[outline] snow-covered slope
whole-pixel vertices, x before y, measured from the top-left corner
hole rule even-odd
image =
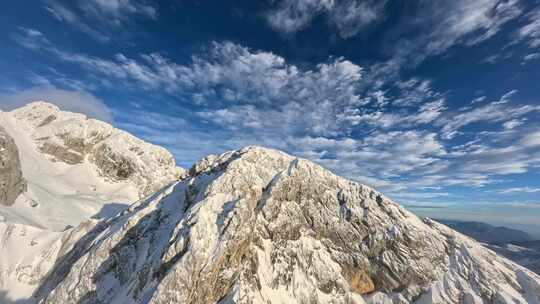
[[[103,122],[88,118],[81,114],[66,112],[51,104],[44,102],[35,102],[10,112],[0,112],[0,125],[14,140],[19,151],[22,174],[28,184],[27,191],[18,197],[14,205],[10,207],[0,206],[0,221],[23,224],[50,230],[61,231],[68,225],[74,226],[98,212],[107,204],[127,204],[156,191],[180,176],[184,170],[177,167],[171,154],[163,148],[149,144]],[[111,205],[105,208],[115,207]]]
[[[49,155],[52,160],[64,162],[70,164],[78,164],[87,162],[94,164],[100,175],[112,181],[129,181],[136,185],[139,192],[139,198],[155,192],[174,179],[178,178],[183,171],[181,168],[176,167],[174,159],[170,153],[164,148],[147,143],[126,132],[114,128],[110,125],[99,120],[89,119],[82,114],[59,111],[59,107],[43,102],[35,102],[13,111],[13,116],[31,127],[31,135],[41,152]]]
[[[475,241],[431,220],[423,221],[373,189],[339,177],[312,163],[277,151],[254,147],[247,148],[204,159],[192,168],[188,177],[131,206],[114,218],[90,221],[73,230],[73,237],[67,236],[61,241],[73,248],[58,260],[53,269],[41,282],[34,296],[43,303],[352,303],[540,303],[540,277],[533,273],[485,248]]]
[[[57,257],[58,249],[60,243],[61,233],[49,231],[25,225],[4,223],[0,223],[0,253],[2,257],[0,260],[0,285],[2,289],[6,290],[10,298],[15,299],[28,296],[33,290],[40,280],[54,264]],[[0,303],[3,303],[1,297]]]
[[[60,233],[69,227],[78,225],[92,217],[104,217],[113,215],[133,202],[178,179],[183,173],[183,169],[177,167],[171,154],[164,149],[147,143],[100,121],[89,119],[84,115],[62,111],[54,105],[44,102],[34,102],[11,112],[0,112],[0,304],[14,299],[29,295],[54,263],[62,248],[66,248],[66,242],[61,238],[73,234],[73,229]]]

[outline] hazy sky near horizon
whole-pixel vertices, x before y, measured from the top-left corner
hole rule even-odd
[[[410,211],[421,217],[428,217],[436,219],[441,219],[463,221],[470,221],[487,223],[496,226],[502,226],[520,230],[528,233],[534,240],[540,240],[540,223],[538,219],[540,215],[540,206],[529,204],[522,205],[512,204],[457,204],[445,206],[437,207],[432,206],[428,207],[415,205],[406,205],[405,207]]]
[[[123,0],[41,0],[31,2],[11,1],[4,4],[0,16],[0,108],[8,110],[31,100],[43,99],[56,103],[66,110],[79,111],[103,120],[172,151],[180,165],[187,166],[209,153],[217,153],[247,145],[260,145],[280,149],[312,160],[339,174],[375,187],[401,203],[432,206],[511,206],[513,219],[519,218],[519,212],[540,215],[540,107],[540,2],[519,0],[391,1],[345,0],[179,1]]]

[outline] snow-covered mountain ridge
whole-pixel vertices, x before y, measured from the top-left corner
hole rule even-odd
[[[277,151],[255,147],[248,147],[243,149],[205,158],[192,168],[189,176],[146,199],[138,202],[112,219],[88,222],[75,230],[81,237],[63,239],[72,249],[58,260],[53,269],[42,281],[34,296],[43,303],[540,303],[540,278],[535,274],[487,249],[475,241],[429,219],[423,221],[371,188],[339,177],[313,163]]]
[[[180,168],[176,167],[174,159],[166,149],[145,142],[124,131],[116,129],[110,125],[99,120],[89,119],[82,114],[61,111],[58,107],[46,102],[34,102],[13,111],[13,116],[19,120],[27,123],[31,128],[30,132],[40,151],[51,156],[51,159],[71,164],[79,164],[87,161],[95,165],[101,175],[109,180],[116,181],[128,180],[134,183],[139,190],[139,197],[143,197],[157,191],[172,180],[177,179],[184,171]]]
[[[158,190],[181,176],[184,170],[176,166],[173,156],[165,149],[145,142],[104,122],[88,118],[82,114],[61,111],[57,106],[44,102],[34,102],[10,112],[0,112],[0,126],[14,142],[19,154],[22,177],[28,186],[18,198],[12,208],[0,206],[0,221],[28,225],[49,230],[61,231],[68,225],[74,226],[98,212],[107,204],[128,204]]]
[[[50,269],[58,257],[65,253],[66,243],[61,240],[74,231],[68,227],[77,226],[93,217],[110,216],[134,202],[176,180],[184,174],[184,170],[177,167],[171,154],[163,148],[145,142],[104,122],[88,119],[85,115],[63,111],[48,102],[34,102],[10,112],[0,112],[0,303],[10,302],[30,295],[41,279]]]

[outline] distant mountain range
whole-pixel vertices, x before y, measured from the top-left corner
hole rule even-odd
[[[473,238],[478,241],[492,244],[497,243],[524,242],[531,241],[533,238],[527,233],[520,230],[508,228],[503,226],[495,226],[481,222],[469,221],[462,221],[442,219],[434,219],[437,221],[450,227],[455,230]]]
[[[540,240],[535,240],[527,233],[523,231],[502,226],[495,226],[485,223],[470,221],[463,221],[440,219],[435,220],[446,225],[455,230],[485,244],[485,246],[523,266],[539,274],[540,274]]]

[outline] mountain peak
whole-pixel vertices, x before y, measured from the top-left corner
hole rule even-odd
[[[189,171],[191,175],[196,175],[200,173],[214,170],[218,170],[230,162],[234,160],[240,159],[240,161],[246,161],[255,162],[258,160],[263,161],[267,161],[271,160],[276,161],[289,161],[295,158],[281,151],[260,146],[247,146],[242,148],[224,153],[220,155],[209,155],[196,162],[190,169]]]
[[[115,128],[109,124],[95,119],[89,119],[83,114],[64,111],[51,103],[43,101],[35,101],[12,111],[13,116],[27,126],[28,131],[41,152],[48,155],[52,160],[74,165],[89,162],[93,163],[97,168],[102,176],[112,181],[131,180],[139,187],[141,197],[152,193],[183,174],[183,169],[176,166],[173,156],[166,149],[143,141],[124,131]]]
[[[49,101],[41,100],[34,100],[36,101],[31,101],[17,109],[16,110],[21,111],[25,111],[44,112],[57,112],[61,111],[59,107],[53,103]]]
[[[48,109],[51,111],[57,112],[60,111],[60,108],[52,102],[44,100],[36,100],[34,101],[28,102],[27,104],[19,108],[20,109],[32,109],[35,111],[39,109]]]
[[[78,230],[85,237],[67,243],[77,242],[77,250],[66,255],[49,274],[34,296],[45,303],[56,303],[64,301],[142,303],[440,303],[479,303],[486,302],[519,303],[537,303],[540,292],[540,277],[484,248],[478,243],[436,222],[421,220],[373,189],[337,176],[316,164],[275,150],[258,147],[248,147],[205,158],[197,163],[186,178],[137,203],[111,220],[102,221]]]
[[[76,225],[101,210],[104,204],[126,204],[151,194],[184,175],[184,170],[177,166],[171,153],[163,148],[146,142],[124,131],[115,128],[109,124],[95,119],[90,119],[85,115],[62,110],[54,104],[44,101],[36,101],[9,112],[0,112],[0,130],[4,139],[0,143],[2,151],[1,157],[5,162],[0,189],[0,204],[7,204],[9,208],[0,209],[0,220],[60,231],[68,225]]]
[[[12,111],[12,112],[16,118],[25,120],[28,123],[35,127],[45,124],[55,119],[59,112],[61,112],[59,107],[51,103],[44,101],[34,101]],[[85,116],[82,114],[77,114],[81,117]]]

